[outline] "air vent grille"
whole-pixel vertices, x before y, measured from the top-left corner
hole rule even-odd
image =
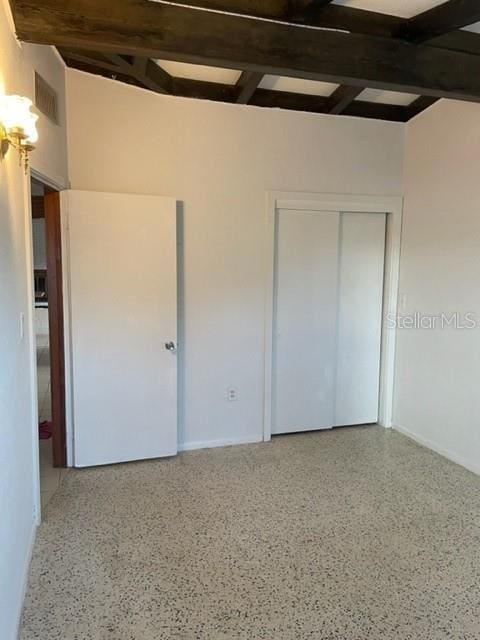
[[[53,122],[57,125],[59,123],[58,112],[58,98],[56,93],[43,78],[43,77],[36,72],[35,75],[35,104],[37,108]]]

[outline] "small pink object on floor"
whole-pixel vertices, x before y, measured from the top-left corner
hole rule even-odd
[[[39,438],[42,439],[48,439],[52,437],[52,425],[51,421],[44,421],[39,424]]]

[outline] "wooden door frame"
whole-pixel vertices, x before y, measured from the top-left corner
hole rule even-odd
[[[273,374],[272,367],[273,345],[275,255],[275,226],[276,214],[279,209],[323,211],[387,213],[387,220],[384,293],[381,349],[379,412],[379,424],[387,428],[392,426],[396,335],[396,330],[388,326],[387,318],[397,316],[403,200],[400,196],[382,196],[329,194],[302,192],[269,191],[266,195],[265,242],[265,334],[264,389],[264,441],[271,441],[272,417],[272,388]]]
[[[53,467],[65,467],[67,463],[66,438],[65,377],[64,319],[62,254],[61,218],[60,205],[60,193],[46,186],[44,198],[47,265],[48,299],[49,333],[50,369],[51,381],[52,435]]]
[[[31,196],[32,218],[39,217],[45,217],[45,231],[47,266],[49,336],[50,373],[52,438],[53,467],[67,467],[66,436],[65,377],[64,326],[63,286],[62,243],[60,202],[60,195],[59,190],[49,185],[43,180],[32,175],[32,181],[41,184],[44,189],[44,196]]]

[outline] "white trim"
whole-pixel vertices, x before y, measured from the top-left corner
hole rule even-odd
[[[64,355],[65,411],[66,447],[67,467],[72,467],[74,464],[74,428],[72,366],[71,323],[71,304],[70,281],[70,245],[68,207],[68,196],[66,191],[60,192],[60,214],[61,236],[62,268],[63,319],[64,331]]]
[[[437,444],[433,441],[420,435],[416,434],[410,430],[396,424],[391,426],[392,428],[412,440],[418,444],[431,450],[454,463],[458,464],[470,471],[480,476],[480,465],[473,464],[464,458],[464,457],[452,452]]]
[[[179,444],[178,449],[179,452],[208,448],[213,448],[236,445],[258,443],[263,441],[263,437],[257,435],[247,436],[240,438],[229,438],[206,441],[196,441]]]
[[[302,192],[271,191],[266,193],[265,243],[265,322],[264,401],[264,440],[268,442],[271,438],[272,383],[273,315],[275,213],[279,209],[378,213],[387,214],[387,221],[383,324],[382,329],[380,394],[379,401],[379,425],[386,427],[392,427],[396,333],[396,329],[387,329],[385,321],[387,314],[397,314],[403,198],[399,196],[384,196],[325,194]]]
[[[50,178],[44,173],[36,168],[32,167],[25,177],[24,188],[25,235],[27,262],[26,266],[27,280],[27,292],[31,303],[26,314],[25,333],[30,343],[30,369],[31,391],[32,431],[32,456],[34,484],[33,488],[34,498],[34,516],[37,527],[41,522],[41,498],[38,426],[39,419],[38,412],[38,388],[36,354],[36,335],[34,319],[34,268],[33,245],[33,231],[31,201],[31,178],[38,180],[44,184],[58,190],[64,189],[64,179],[58,176]]]
[[[27,291],[29,304],[25,314],[25,330],[24,339],[28,339],[30,355],[30,368],[32,435],[33,494],[34,506],[34,519],[37,526],[41,523],[40,458],[38,428],[39,421],[38,410],[38,389],[37,372],[35,314],[33,236],[33,229],[31,203],[31,185],[30,176],[26,174],[23,193],[25,198],[24,207],[25,231]]]
[[[27,551],[24,561],[22,573],[22,578],[20,596],[17,609],[15,613],[15,617],[13,618],[16,622],[15,627],[15,632],[11,639],[19,637],[19,634],[22,611],[27,589],[31,561],[36,538],[37,524],[36,520],[34,520],[31,527]]]
[[[57,174],[55,174],[44,167],[39,163],[33,160],[30,171],[31,177],[39,181],[57,191],[61,191],[68,188],[67,182],[64,177]]]

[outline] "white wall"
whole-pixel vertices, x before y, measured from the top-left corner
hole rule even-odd
[[[32,292],[30,220],[27,212],[29,187],[15,152],[10,151],[6,160],[0,166],[0,442],[0,624],[2,640],[11,640],[15,638],[23,595],[24,584],[35,527],[35,508],[38,473],[38,436],[36,432],[36,409],[32,409],[32,397],[36,392],[33,386],[33,303]],[[63,103],[64,87],[64,73],[62,64],[50,49],[30,46],[19,47],[12,34],[8,3],[4,0],[0,0],[0,92],[17,93],[33,97],[34,67],[38,68],[50,84],[56,88]],[[67,180],[65,127],[58,127],[49,123],[42,117],[39,122],[40,140],[34,156],[34,165],[46,173]],[[20,335],[20,313],[25,314],[26,334],[22,341]],[[64,103],[61,110],[64,118]]]
[[[406,136],[405,193],[400,291],[407,298],[403,314],[472,313],[480,320],[480,105],[442,100],[408,125]],[[480,364],[480,328],[473,331],[440,328],[435,330],[403,330],[398,333],[394,423],[421,442],[480,474],[480,395],[478,391]]]
[[[270,189],[388,195],[402,194],[404,125],[399,124],[220,104],[162,96],[75,71],[67,71],[67,98],[69,122],[69,164],[72,189],[170,195],[184,202],[182,301],[184,325],[180,366],[184,373],[180,410],[180,445],[184,447],[262,439],[264,331],[264,249],[265,191]],[[227,387],[238,388],[238,402],[227,402]]]

